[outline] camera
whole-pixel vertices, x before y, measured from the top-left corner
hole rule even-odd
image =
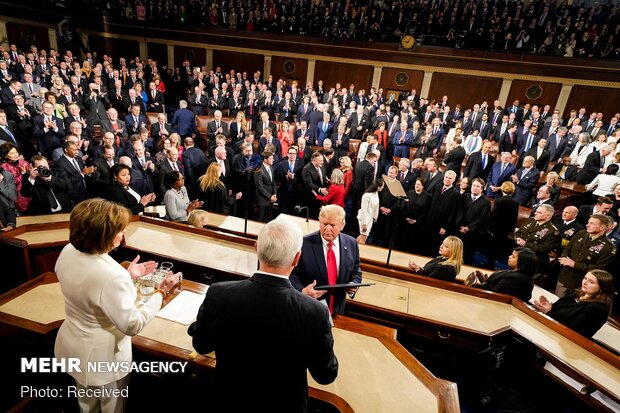
[[[38,173],[41,177],[46,178],[51,176],[51,173],[50,169],[45,166],[41,165],[37,167],[37,169]]]

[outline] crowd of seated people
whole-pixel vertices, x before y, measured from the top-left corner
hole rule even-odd
[[[585,4],[578,2],[553,2],[533,1],[527,2],[510,0],[496,1],[467,1],[454,0],[429,2],[420,0],[408,1],[365,2],[290,0],[285,1],[213,2],[202,0],[171,2],[159,0],[115,1],[102,3],[94,1],[86,10],[97,10],[113,21],[122,21],[137,24],[166,24],[248,31],[303,35],[320,37],[354,39],[368,41],[397,41],[402,33],[409,32],[424,40],[424,44],[464,48],[476,48],[541,53],[568,57],[572,56],[615,59],[620,58],[620,9],[614,2]],[[52,4],[61,4],[63,8],[79,12],[69,6],[70,0],[54,0]]]
[[[185,222],[199,209],[267,221],[281,213],[291,213],[303,205],[315,219],[322,204],[334,203],[345,207],[348,225],[345,230],[361,242],[387,246],[393,241],[396,248],[436,258],[431,266],[411,266],[416,273],[452,281],[463,263],[493,268],[517,247],[531,250],[537,261],[536,282],[562,296],[579,287],[580,280],[592,269],[618,269],[618,222],[620,199],[616,142],[620,138],[619,113],[607,115],[582,108],[571,110],[567,119],[548,105],[481,103],[465,109],[445,96],[435,101],[418,96],[415,90],[387,101],[381,89],[359,90],[352,84],[347,87],[308,83],[303,89],[295,83],[232,71],[189,70],[182,82],[184,96],[178,101],[166,100],[156,61],[114,61],[106,56],[98,63],[92,54],[81,64],[68,51],[63,55],[33,47],[13,60],[0,62],[2,108],[0,112],[1,220],[4,231],[15,227],[15,215],[65,212],[86,198],[101,197],[121,203],[138,215],[148,206],[165,205],[167,219]],[[561,193],[563,185],[578,185],[571,180],[588,184],[570,198]],[[389,188],[400,184],[407,195],[405,202],[393,195]]]

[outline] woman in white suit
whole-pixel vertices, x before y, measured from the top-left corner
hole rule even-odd
[[[365,244],[372,228],[373,223],[377,221],[379,210],[379,192],[383,189],[384,183],[382,179],[377,179],[369,186],[363,195],[361,201],[361,206],[358,212],[357,217],[359,224],[359,228],[360,234],[356,241],[360,244]]]
[[[156,262],[138,263],[139,256],[125,269],[107,254],[120,245],[131,215],[130,211],[122,205],[96,198],[81,202],[73,210],[70,217],[70,243],[62,250],[55,268],[64,298],[66,316],[57,336],[55,346],[55,357],[60,358],[77,358],[81,359],[80,372],[73,371],[68,373],[74,378],[79,389],[93,388],[122,389],[127,387],[129,375],[125,372],[89,372],[87,362],[132,362],[131,337],[139,333],[161,308],[163,299],[178,281],[179,274],[169,273],[146,303],[139,308],[135,305],[137,292],[132,280],[150,273],[156,269]],[[124,397],[111,397],[78,397],[80,411],[123,412],[125,403]]]

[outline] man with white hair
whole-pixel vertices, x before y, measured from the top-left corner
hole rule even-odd
[[[183,138],[190,136],[193,137],[195,136],[196,126],[195,116],[193,112],[187,109],[187,103],[184,99],[179,102],[179,109],[175,113],[171,125],[174,131],[175,131]]]
[[[295,291],[289,279],[291,272],[299,263],[302,249],[302,232],[298,225],[288,218],[280,216],[263,227],[258,236],[256,247],[260,269],[248,280],[216,283],[209,288],[195,321],[187,331],[193,338],[192,344],[198,353],[206,354],[214,350],[218,360],[215,378],[214,411],[307,411],[307,369],[318,384],[329,384],[335,380],[338,370],[338,362],[333,350],[333,340],[328,309],[316,300]],[[253,384],[246,389],[243,397],[239,397],[235,384],[240,381]],[[242,343],[252,343],[253,351],[248,351]]]

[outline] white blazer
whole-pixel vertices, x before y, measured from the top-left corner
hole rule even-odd
[[[93,255],[80,252],[70,243],[63,248],[57,262],[55,269],[65,301],[65,319],[56,338],[55,349],[55,357],[78,357],[81,361],[81,372],[68,373],[83,386],[100,386],[122,379],[128,373],[120,372],[88,372],[87,365],[88,361],[132,361],[131,337],[139,333],[161,308],[162,298],[161,294],[155,294],[140,308],[135,307],[137,292],[129,273],[107,254]]]
[[[357,216],[360,228],[360,232],[364,233],[361,235],[368,235],[372,227],[373,223],[378,217],[380,203],[379,198],[378,192],[371,192],[367,193],[364,193],[361,200],[361,206],[358,212]],[[361,227],[364,225],[367,225],[367,231],[365,232],[361,231]]]

